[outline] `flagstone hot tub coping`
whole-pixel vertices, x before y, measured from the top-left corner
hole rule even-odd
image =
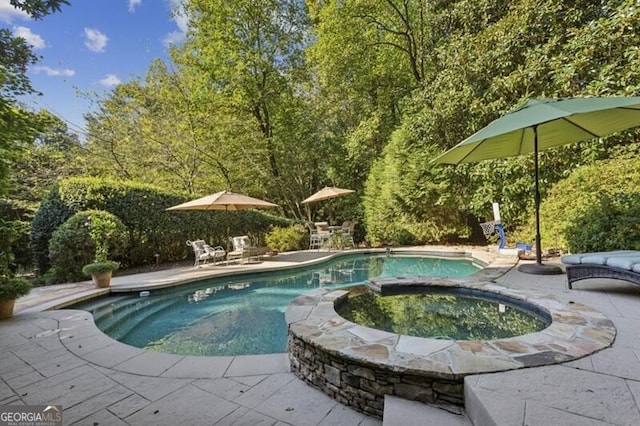
[[[423,286],[427,292],[430,286],[454,288],[467,288],[525,302],[536,306],[551,317],[551,324],[542,331],[509,338],[481,341],[432,339],[401,335],[362,326],[340,317],[333,306],[348,295],[348,290],[327,291],[323,289],[297,297],[289,306],[286,312],[286,318],[291,334],[315,346],[322,347],[332,354],[338,354],[349,359],[383,365],[391,370],[412,373],[420,373],[449,378],[459,378],[470,374],[494,372],[559,363],[580,358],[610,346],[615,339],[616,331],[612,321],[594,309],[578,303],[564,303],[539,293],[518,291],[490,283],[465,284],[453,282],[447,279],[405,278],[375,279],[370,283],[383,289],[390,286]],[[373,358],[367,355],[368,349],[377,354]],[[379,357],[381,347],[387,355]]]
[[[417,287],[435,287],[476,293],[481,292],[500,300],[521,301],[523,305],[535,306],[539,313],[551,320],[550,325],[541,331],[509,338],[490,340],[448,340],[423,338],[396,334],[359,325],[340,317],[334,306],[348,296],[348,290],[317,290],[298,297],[288,307],[285,316],[289,329],[289,357],[292,371],[299,377],[324,391],[341,402],[372,415],[379,415],[378,402],[388,394],[425,402],[464,405],[463,384],[464,376],[555,364],[578,359],[608,347],[614,342],[616,331],[613,322],[594,309],[578,303],[563,303],[546,294],[532,290],[527,292],[510,289],[491,282],[477,282],[468,279],[454,280],[423,277],[373,279],[368,285],[382,293],[402,294],[398,287],[405,287],[414,294]]]

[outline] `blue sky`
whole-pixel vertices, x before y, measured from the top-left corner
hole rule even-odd
[[[35,89],[42,92],[43,96],[23,98],[28,109],[36,110],[46,108],[67,122],[70,130],[81,133],[85,126],[83,114],[90,111],[90,103],[79,95],[77,91],[103,94],[119,83],[144,77],[151,61],[157,58],[168,60],[168,46],[172,43],[180,43],[186,30],[185,19],[174,19],[171,12],[180,0],[70,0],[71,6],[63,6],[62,11],[49,15],[38,21],[32,19],[11,7],[8,0],[0,0],[0,26],[10,29],[15,35],[24,37],[41,60],[29,70],[28,75]]]

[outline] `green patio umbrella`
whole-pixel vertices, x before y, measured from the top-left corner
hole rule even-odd
[[[534,153],[535,177],[536,260],[536,264],[524,264],[519,267],[521,272],[540,274],[556,274],[562,271],[553,265],[543,265],[541,259],[540,227],[539,222],[539,206],[540,202],[539,185],[538,151],[557,146],[604,136],[640,125],[640,97],[592,97],[587,98],[535,99],[528,101],[523,105],[495,120],[485,127],[433,160],[434,163],[447,164],[457,164]]]

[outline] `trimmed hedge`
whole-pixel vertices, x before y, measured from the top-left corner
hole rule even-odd
[[[160,262],[169,262],[183,260],[194,253],[185,245],[185,240],[204,239],[211,245],[228,246],[227,235],[249,235],[258,244],[264,244],[264,236],[272,226],[288,226],[292,224],[290,220],[254,210],[238,212],[202,211],[165,211],[169,207],[195,198],[179,192],[171,191],[140,183],[89,178],[69,178],[59,182],[43,202],[33,221],[31,241],[35,268],[41,276],[49,268],[48,243],[54,230],[75,212],[94,209],[107,211],[118,217],[127,228],[127,239],[126,250],[121,259],[123,268],[153,264],[158,253]]]

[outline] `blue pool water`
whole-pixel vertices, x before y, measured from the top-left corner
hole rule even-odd
[[[336,288],[366,283],[371,278],[390,276],[410,276],[465,277],[480,269],[469,260],[434,258],[415,256],[359,254],[340,257],[319,265],[282,272],[273,272],[212,279],[164,290],[151,291],[149,297],[140,297],[138,293],[127,295],[114,295],[73,306],[72,308],[91,311],[98,327],[109,336],[126,344],[160,352],[187,355],[212,356],[281,353],[286,351],[287,331],[284,314],[289,303],[300,294],[319,287]]]

